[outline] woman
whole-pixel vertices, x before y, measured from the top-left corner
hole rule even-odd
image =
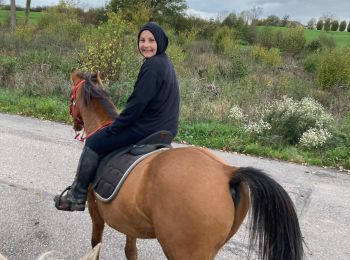
[[[142,27],[138,35],[138,47],[139,51],[144,58],[144,62],[141,67],[132,93],[128,99],[126,106],[122,113],[114,121],[109,127],[96,133],[87,139],[81,155],[75,180],[65,196],[55,196],[55,207],[60,210],[71,211],[84,211],[86,202],[88,187],[90,183],[94,178],[100,156],[121,147],[136,143],[142,139],[157,131],[164,130],[170,131],[174,137],[177,133],[179,113],[179,90],[177,78],[174,69],[165,52],[168,45],[168,39],[162,28],[157,24],[153,22],[149,22]]]

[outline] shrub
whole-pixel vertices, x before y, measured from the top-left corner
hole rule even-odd
[[[261,61],[271,66],[277,66],[281,65],[282,61],[281,62],[281,57],[279,49],[275,48],[270,48],[272,49],[268,50],[266,48],[256,45],[257,46],[253,46],[251,50],[251,54],[252,58],[256,60]]]
[[[320,35],[318,38],[319,42],[320,40],[321,48],[324,49],[335,49],[336,47],[336,42],[335,38],[334,38],[330,36],[324,35]]]
[[[267,48],[269,48],[276,47],[274,39],[275,39],[275,35],[272,29],[268,27],[264,27],[258,34],[257,38],[257,42],[258,44]]]
[[[246,115],[244,114],[242,109],[237,105],[234,105],[230,110],[229,114],[229,118],[234,122],[238,123],[242,123],[246,121]]]
[[[306,49],[312,52],[317,52],[321,50],[322,46],[322,45],[319,39],[313,39],[312,41],[307,44]]]
[[[331,130],[330,128],[334,121],[331,115],[325,111],[321,104],[310,98],[304,98],[299,101],[284,96],[282,100],[276,100],[272,102],[267,106],[258,108],[255,115],[250,118],[256,118],[256,119],[247,123],[245,129],[248,133],[253,134],[258,137],[271,139],[282,143],[296,145],[301,139],[309,148],[313,142],[318,146],[323,145],[325,141],[316,142],[311,133],[322,133],[324,138],[318,138],[323,140],[329,138]]]
[[[231,61],[229,67],[228,72],[225,76],[230,80],[235,80],[240,79],[248,75],[248,66],[245,62],[243,58],[238,54],[231,54],[230,59]]]
[[[308,149],[314,149],[319,148],[325,145],[325,144],[329,139],[332,135],[328,131],[324,129],[311,128],[304,132],[299,140],[299,145]]]
[[[283,35],[282,45],[280,46],[281,50],[291,53],[296,53],[294,54],[301,52],[304,48],[306,43],[306,39],[304,35],[304,31],[303,27],[299,26],[300,27],[290,29],[286,32]]]
[[[303,66],[306,71],[311,72],[315,72],[321,59],[320,54],[314,53],[315,54],[308,55],[305,59],[303,63]]]
[[[78,52],[78,56],[81,67],[84,71],[100,71],[102,77],[106,82],[107,84],[116,82],[120,80],[125,80],[136,77],[138,67],[137,64],[139,63],[134,36],[131,36],[129,30],[129,25],[121,19],[119,15],[114,13],[109,13],[108,16],[109,17],[108,22],[90,30],[82,36],[82,41],[85,46],[83,50]]]
[[[263,28],[258,35],[257,39],[257,43],[269,49],[274,47],[279,49],[283,51],[295,54],[298,53],[304,49],[306,43],[306,39],[304,35],[304,31],[303,27],[299,26],[295,28],[290,28],[285,31],[278,31],[274,32],[271,28],[267,27]]]
[[[343,86],[350,87],[350,53],[348,48],[345,48],[341,50],[334,50],[327,53],[321,58],[320,63],[317,69],[316,74],[317,80],[320,85],[323,89],[331,89],[337,86]]]
[[[216,31],[213,37],[214,43],[217,50],[221,53],[226,53],[226,54],[231,52],[236,48],[235,35],[235,31],[227,26],[223,26]]]
[[[9,56],[0,56],[0,79],[1,85],[0,87],[13,87],[15,83],[14,76],[19,67],[19,65],[18,58]]]

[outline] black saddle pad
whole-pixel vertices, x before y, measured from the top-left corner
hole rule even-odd
[[[115,153],[112,155],[106,157],[102,159],[98,168],[95,179],[93,183],[94,191],[99,195],[100,199],[104,201],[108,201],[113,198],[116,194],[115,190],[119,183],[122,184],[121,181],[123,177],[126,172],[135,161],[143,155],[138,155],[136,156],[128,153],[121,155],[119,153]]]
[[[134,155],[130,153],[120,152],[113,153],[107,156],[100,161],[96,176],[93,182],[93,186],[96,197],[100,200],[104,202],[108,202],[116,196],[125,180],[133,168],[141,161],[150,155],[156,152],[159,152],[164,149],[157,149],[157,150],[144,154],[138,155]]]

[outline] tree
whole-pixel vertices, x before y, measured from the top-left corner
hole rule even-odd
[[[287,27],[289,22],[289,15],[284,15],[283,19],[281,21],[281,26],[283,27]]]
[[[235,27],[237,23],[238,19],[236,14],[235,12],[231,12],[223,21],[222,24],[227,26],[230,27]]]
[[[343,32],[344,31],[345,31],[347,23],[344,19],[343,22],[342,20],[339,27],[339,31]]]
[[[15,0],[11,0],[11,30],[14,31],[16,30],[16,5]]]
[[[339,22],[336,20],[335,20],[331,22],[331,31],[337,31],[339,27]]]
[[[325,20],[324,25],[324,30],[326,31],[330,31],[331,27],[331,19],[329,18]]]
[[[347,28],[347,32],[350,32],[350,23],[349,21]]]
[[[253,8],[249,10],[250,16],[251,24],[254,25],[257,23],[258,19],[262,13],[262,9],[263,8],[254,6]]]
[[[324,21],[321,19],[317,22],[316,26],[317,30],[322,30],[324,25]]]
[[[112,0],[108,7],[111,11],[116,12],[120,12],[125,17],[132,14],[136,12],[140,6],[144,7],[150,10],[151,14],[151,19],[156,21],[165,19],[171,17],[176,16],[184,12],[187,8],[186,1],[184,0]]]
[[[307,25],[308,29],[314,29],[316,27],[317,21],[316,23],[316,18],[312,18],[308,21]]]
[[[31,0],[26,0],[26,4],[25,15],[25,26],[29,25],[28,24],[30,11]]]
[[[280,22],[279,16],[278,18],[276,15],[271,15],[269,16],[265,19],[265,25],[272,26],[279,26]]]

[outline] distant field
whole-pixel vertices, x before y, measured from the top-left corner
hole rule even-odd
[[[30,13],[29,20],[30,23],[36,25],[39,19],[43,13],[41,12],[35,12],[31,11]],[[0,24],[2,24],[7,20],[10,15],[10,11],[6,10],[0,10]],[[19,24],[23,24],[24,22],[25,15],[25,11],[17,11],[16,13],[17,23]]]
[[[327,31],[322,31],[307,29],[305,29],[305,37],[308,43],[314,39],[318,38],[322,34],[333,37],[336,41],[337,45],[337,47],[341,47],[350,46],[350,32],[341,32],[335,31],[337,32],[332,31],[326,32]],[[277,27],[271,26],[272,29],[278,31],[276,30],[284,31],[289,30],[289,28],[283,27]],[[266,26],[260,26],[259,25],[258,30],[260,30]]]

